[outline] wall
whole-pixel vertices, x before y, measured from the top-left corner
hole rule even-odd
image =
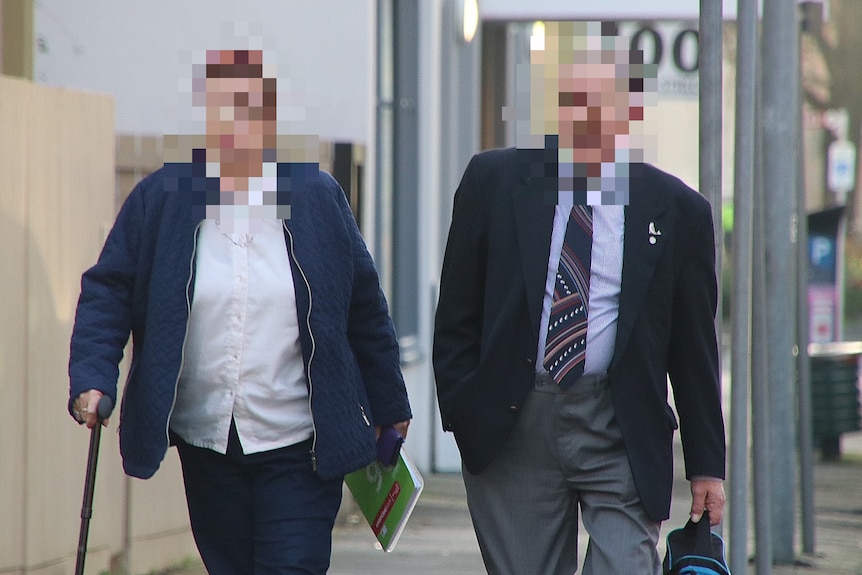
[[[247,23],[250,34],[262,34],[267,52],[278,57],[266,61],[276,64],[278,76],[290,80],[278,87],[290,94],[290,102],[298,115],[306,107],[306,119],[297,126],[328,140],[348,140],[369,145],[373,128],[374,2],[370,0],[280,0],[249,0],[241,3],[230,0],[204,0],[131,2],[56,0],[36,3],[35,33],[39,47],[35,59],[35,80],[42,84],[80,88],[114,95],[116,103],[116,131],[122,133],[177,133],[180,120],[188,118],[190,100],[179,96],[178,79],[191,75],[191,51],[245,47],[231,29],[223,33],[225,23]]]
[[[0,241],[3,269],[0,282],[0,388],[4,402],[4,414],[0,421],[0,509],[4,510],[0,531],[0,573],[61,574],[74,571],[89,434],[73,422],[66,412],[68,346],[82,271],[94,263],[115,214],[114,189],[114,106],[110,97],[34,85],[25,81],[0,76]],[[131,481],[124,477],[119,459],[115,418],[103,435],[86,573],[99,573],[120,560],[125,538],[133,542],[135,551],[129,559],[132,572],[142,572],[179,561],[195,552],[190,535],[176,456],[172,451],[159,473],[149,482]]]

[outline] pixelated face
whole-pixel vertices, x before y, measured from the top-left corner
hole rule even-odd
[[[208,53],[207,76],[205,82],[206,128],[208,147],[223,150],[258,150],[273,146],[277,132],[275,80],[262,78],[261,51],[213,51]]]
[[[617,35],[614,23],[577,21],[534,23],[530,43],[529,66],[518,65],[515,109],[505,107],[503,113],[504,120],[514,120],[518,149],[552,151],[552,155],[545,153],[540,158],[534,154],[521,154],[529,174],[550,204],[624,205],[628,203],[630,165],[644,162],[643,145],[647,140],[636,122],[644,120],[644,105],[651,103],[655,82],[655,65],[643,65],[642,53],[631,50],[627,41]],[[553,148],[549,148],[549,136],[553,138]],[[552,181],[557,189],[549,189]]]
[[[206,132],[213,140],[208,139],[208,144],[221,149],[262,149],[264,131],[263,80],[259,78],[206,78]]]
[[[191,53],[192,78],[180,77],[180,89],[185,93],[191,93],[194,115],[189,133],[165,134],[164,145],[165,167],[172,170],[164,188],[190,198],[193,218],[214,220],[223,233],[255,233],[278,220],[291,219],[291,195],[305,188],[308,182],[319,174],[319,141],[316,135],[278,134],[283,127],[276,114],[279,97],[275,72],[276,52],[268,50],[267,62],[264,66],[263,50],[257,47],[266,43],[260,36],[252,35],[239,41],[255,48],[230,50],[208,50]],[[287,111],[291,122],[304,117],[304,109],[291,106],[289,101]],[[245,35],[246,26],[231,24],[236,34]]]
[[[545,24],[543,35],[531,39],[531,117],[543,119],[545,133],[559,135],[559,148],[575,151],[573,161],[581,163],[598,163],[614,161],[614,150],[620,147],[619,137],[629,135],[630,121],[643,119],[643,107],[635,104],[631,88],[641,89],[642,84],[631,84],[632,70],[630,50],[620,39],[604,30],[600,22],[554,22]]]
[[[618,136],[628,135],[631,120],[642,119],[642,108],[633,106],[628,88],[628,78],[619,78],[618,65],[611,63],[575,63],[559,65],[557,69],[557,132],[559,136],[559,147],[576,151],[579,155],[575,160],[585,163],[614,162],[614,152],[618,147]]]

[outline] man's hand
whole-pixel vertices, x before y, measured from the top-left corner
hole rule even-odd
[[[75,400],[73,406],[73,413],[79,422],[86,425],[89,428],[93,428],[96,424],[98,420],[98,405],[103,394],[97,390],[89,390],[79,395]],[[103,426],[108,426],[108,418],[102,421]]]
[[[708,518],[712,526],[716,525],[721,522],[723,511],[725,504],[725,494],[722,480],[714,479],[700,478],[691,480],[692,503],[690,512],[692,521],[699,522],[704,512],[708,512]]]

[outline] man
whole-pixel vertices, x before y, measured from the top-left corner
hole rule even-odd
[[[659,573],[661,567],[656,548],[661,521],[668,518],[672,484],[672,438],[678,422],[667,401],[667,376],[672,383],[692,495],[691,518],[717,524],[722,517],[725,446],[714,322],[717,294],[712,218],[709,203],[679,180],[643,162],[631,145],[631,122],[643,118],[645,70],[639,54],[630,54],[604,24],[547,23],[544,37],[534,38],[531,47],[530,132],[518,148],[485,152],[473,157],[457,190],[442,275],[434,338],[434,363],[443,427],[454,433],[462,456],[468,503],[488,573],[517,575],[570,574],[578,569],[577,534],[578,510],[590,537],[582,571],[588,575]]]
[[[120,447],[126,473],[146,480],[156,472],[170,444],[176,444],[182,466],[192,532],[208,573],[325,574],[329,568],[332,530],[341,499],[343,475],[369,464],[376,456],[376,432],[389,423],[405,435],[412,415],[400,369],[397,339],[374,266],[340,186],[308,157],[306,145],[276,149],[276,83],[265,74],[262,50],[212,50],[195,81],[197,102],[206,107],[207,132],[202,145],[171,151],[179,157],[139,183],[124,204],[97,263],[84,274],[71,343],[69,412],[80,423],[97,426],[96,407],[102,394],[116,399],[118,364],[131,331],[134,352],[121,410]]]

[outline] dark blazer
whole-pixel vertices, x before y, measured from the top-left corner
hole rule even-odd
[[[651,520],[660,521],[668,518],[672,484],[672,438],[678,422],[667,401],[669,374],[678,412],[688,478],[700,476],[725,477],[725,444],[714,320],[717,300],[713,227],[709,202],[678,179],[647,164],[633,165],[629,205],[625,209],[624,253],[616,344],[608,372],[613,402],[640,497]],[[553,203],[546,200],[549,183],[555,185],[555,176],[546,169],[526,169],[514,148],[480,153],[470,161],[455,196],[453,215],[443,266],[434,335],[433,361],[443,428],[454,433],[467,471],[478,474],[491,462],[512,430],[533,381],[554,211]]]

